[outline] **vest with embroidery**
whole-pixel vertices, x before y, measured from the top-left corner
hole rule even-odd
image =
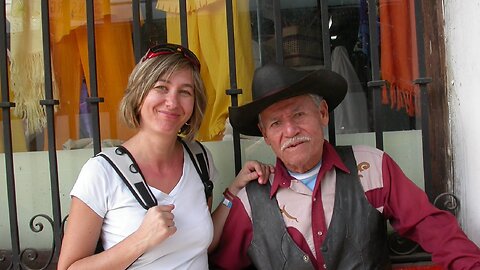
[[[339,155],[352,173],[348,174],[336,169],[336,184],[334,208],[332,218],[325,241],[322,246],[322,253],[327,269],[391,269],[387,243],[386,223],[383,217],[367,200],[362,186],[359,180],[355,159],[351,146],[335,147]],[[260,270],[265,269],[271,270],[284,269],[314,269],[309,257],[298,247],[288,233],[281,213],[276,198],[269,199],[270,184],[260,185],[253,180],[246,188],[252,214],[253,238],[248,251],[249,256],[256,268]]]

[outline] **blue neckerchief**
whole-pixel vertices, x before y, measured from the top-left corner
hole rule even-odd
[[[320,161],[315,167],[308,171],[304,173],[296,173],[289,170],[288,171],[291,176],[298,180],[303,182],[309,189],[313,191],[316,181],[322,162]]]

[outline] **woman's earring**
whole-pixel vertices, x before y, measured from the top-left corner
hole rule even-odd
[[[181,128],[179,132],[179,133],[183,133],[184,132],[189,128],[190,124],[190,123],[187,122],[185,123],[184,124]]]

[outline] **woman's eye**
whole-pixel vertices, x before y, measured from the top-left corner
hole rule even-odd
[[[193,94],[191,91],[187,90],[180,90],[180,94],[183,96],[192,96]]]
[[[168,92],[168,90],[166,86],[159,85],[161,86],[157,86],[155,87],[156,91],[163,93]]]

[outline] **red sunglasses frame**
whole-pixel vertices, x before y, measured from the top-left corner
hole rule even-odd
[[[148,49],[147,53],[145,55],[141,60],[141,62],[143,62],[149,59],[154,58],[160,55],[178,54],[182,54],[192,65],[200,70],[200,62],[196,55],[193,52],[186,48],[180,45],[167,43],[166,44],[162,44],[156,45]]]

